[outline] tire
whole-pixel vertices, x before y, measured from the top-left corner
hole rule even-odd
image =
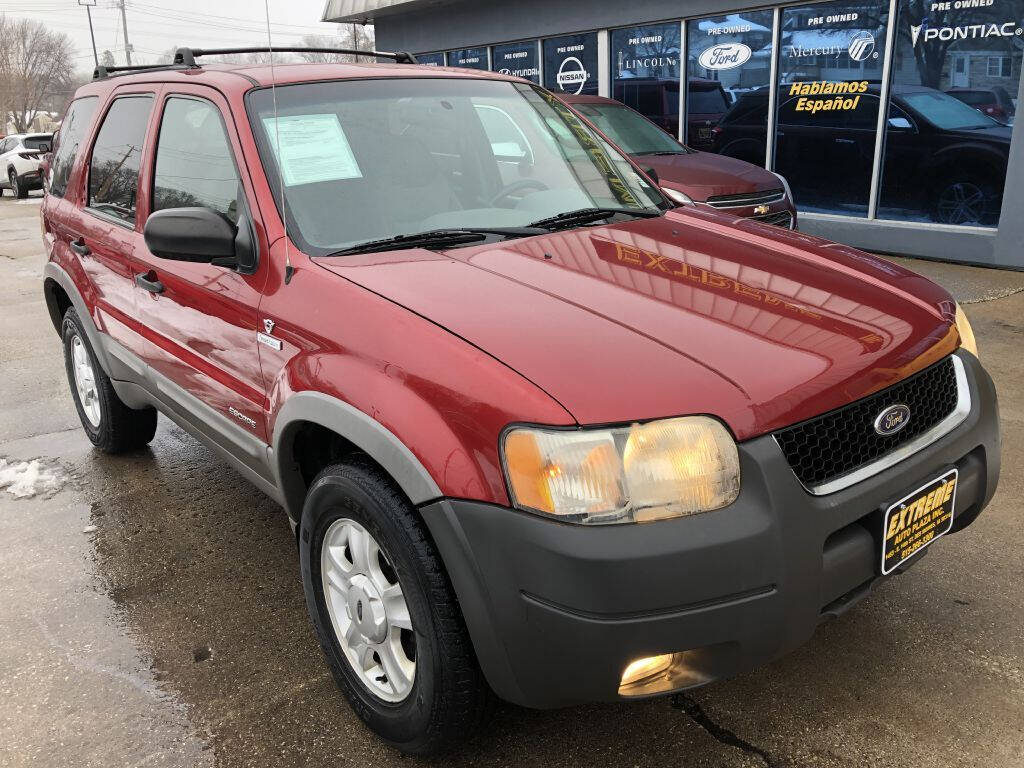
[[[1001,202],[1000,189],[992,181],[975,173],[960,171],[949,175],[939,180],[932,204],[932,217],[934,221],[946,224],[975,225],[987,226],[997,224],[1000,212]]]
[[[62,326],[65,366],[72,395],[84,430],[93,444],[104,453],[118,454],[144,447],[154,438],[157,424],[157,412],[152,408],[137,410],[130,408],[121,401],[98,361],[76,311],[72,307],[65,313]]]
[[[25,199],[28,195],[28,189],[22,187],[18,180],[16,172],[13,169],[9,171],[9,179],[13,196],[18,199]]]
[[[369,459],[356,457],[353,461],[326,467],[312,483],[304,505],[299,532],[300,563],[308,610],[333,676],[355,713],[381,738],[403,752],[422,756],[443,753],[480,728],[489,719],[495,700],[478,665],[459,605],[439,556],[415,511],[388,476]],[[371,580],[397,585],[407,611],[403,614],[392,607],[382,623],[386,629],[377,638],[362,634],[362,597],[375,590],[372,586],[354,587],[361,574],[351,543],[366,541],[355,536],[360,526],[384,557],[374,559],[380,572]],[[405,692],[388,678],[386,665],[375,652],[363,666],[373,666],[368,672],[358,672],[348,653],[365,656],[367,648],[382,648],[400,633],[402,665],[415,665]],[[347,577],[347,592],[334,585],[325,592],[325,576],[336,579],[341,561],[352,569]],[[344,641],[345,621],[354,628],[354,644]],[[396,613],[407,617],[410,629],[397,628]]]

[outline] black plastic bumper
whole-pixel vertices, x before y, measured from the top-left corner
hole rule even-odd
[[[692,674],[677,689],[736,674],[776,658],[806,642],[822,619],[841,612],[868,593],[879,576],[881,509],[953,464],[960,469],[953,531],[969,525],[993,496],[1000,470],[997,399],[991,379],[972,356],[962,353],[972,394],[972,410],[964,423],[923,451],[854,486],[826,496],[813,497],[797,481],[772,436],[760,437],[740,445],[742,488],[739,499],[728,508],[691,517],[640,525],[581,527],[478,502],[445,499],[422,508],[423,514],[450,574],[485,675],[498,696],[524,706],[548,708],[590,701],[620,700],[619,683],[625,666],[640,657],[685,651]],[[942,541],[934,546],[941,557]]]

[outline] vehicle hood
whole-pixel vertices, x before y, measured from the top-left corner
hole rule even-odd
[[[923,277],[855,249],[712,211],[683,208],[658,218],[570,231],[436,253],[419,249],[377,254],[316,259],[321,266],[416,313],[473,344],[542,388],[583,424],[618,423],[687,414],[711,414],[723,420],[741,441],[808,418],[884,388],[952,352],[959,341],[952,325],[956,305],[947,293]]]
[[[782,184],[776,176],[764,169],[747,162],[709,152],[695,152],[691,154],[665,155],[642,155],[634,157],[641,166],[653,168],[657,173],[661,184],[683,192],[696,202],[704,202],[710,196],[764,191],[781,188]]]

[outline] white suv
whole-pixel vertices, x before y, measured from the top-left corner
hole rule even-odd
[[[43,183],[40,166],[43,156],[51,150],[53,134],[38,133],[36,134],[17,134],[8,136],[0,141],[0,169],[3,173],[0,177],[0,196],[4,188],[9,188],[16,198],[25,198],[31,189],[42,189]]]

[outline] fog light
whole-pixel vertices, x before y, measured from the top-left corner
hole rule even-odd
[[[618,694],[624,697],[643,697],[680,690],[706,684],[721,675],[721,671],[735,666],[737,646],[731,643],[725,643],[678,652],[641,658],[627,665],[622,674]]]
[[[620,689],[634,685],[666,672],[672,664],[673,654],[664,654],[655,656],[642,658],[629,664],[624,671],[620,683]]]

